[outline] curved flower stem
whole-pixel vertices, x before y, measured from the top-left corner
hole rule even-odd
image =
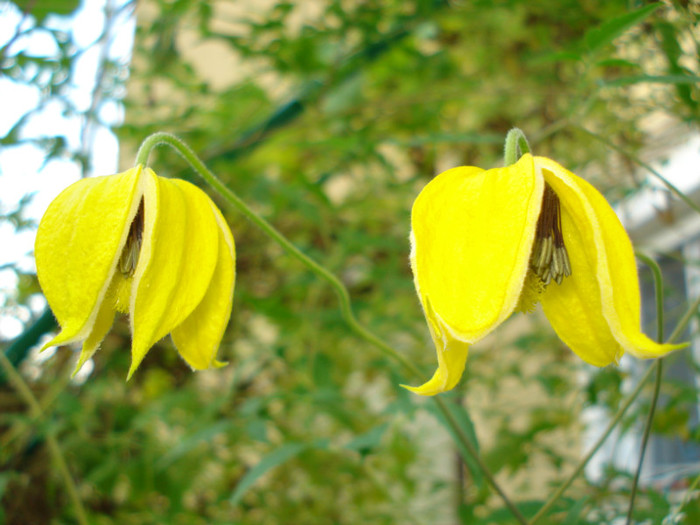
[[[76,487],[69,470],[62,451],[52,428],[48,427],[45,432],[45,437],[49,452],[63,480],[69,496],[74,506],[76,521],[81,525],[88,525],[87,515],[81,501]],[[6,356],[4,352],[0,352],[0,365],[22,399],[29,408],[30,415],[35,419],[41,418],[43,414],[42,408],[30,388]]]
[[[663,280],[661,270],[657,262],[652,258],[640,252],[635,252],[636,257],[638,258],[648,266],[652,273],[654,281],[655,291],[655,297],[657,317],[657,342],[662,343],[664,338],[664,322],[663,299],[664,290],[663,285]]]
[[[510,130],[507,135],[505,141],[504,162],[506,167],[516,163],[519,158],[526,153],[530,153],[531,149],[523,131],[516,127]]]
[[[626,520],[626,524],[630,525],[631,523],[635,500],[641,475],[641,471],[650,434],[661,385],[663,369],[663,360],[659,358],[656,370],[656,375],[654,389],[642,439],[638,463],[631,489],[628,511]],[[643,261],[651,270],[654,278],[657,319],[657,342],[662,343],[664,336],[663,284],[661,271],[659,266],[654,259],[642,254],[637,253],[637,257]]]
[[[656,360],[647,370],[638,383],[634,390],[627,398],[621,406],[616,414],[591,449],[579,463],[572,473],[562,485],[551,495],[547,501],[529,521],[529,525],[533,525],[540,519],[545,516],[554,504],[559,499],[578,476],[592,457],[602,445],[614,428],[624,415],[641,391],[646,382],[659,364],[659,360]],[[688,309],[677,325],[667,341],[669,343],[673,342],[681,335],[700,306],[700,297],[698,297]]]
[[[248,219],[261,229],[287,252],[306,266],[318,277],[326,281],[337,295],[343,320],[355,334],[376,347],[385,355],[396,361],[417,378],[422,377],[420,369],[414,364],[357,321],[353,312],[348,291],[341,281],[329,271],[301,251],[269,223],[257,214],[241,199],[210,171],[189,146],[173,135],[161,131],[146,137],[137,154],[136,163],[146,165],[151,150],[159,144],[167,144],[179,152],[198,174],[224,198]],[[501,497],[508,508],[522,525],[527,525],[527,521],[498,484],[472,444],[456,422],[442,399],[435,396],[433,399],[462,444],[479,466],[484,476]]]
[[[358,323],[353,313],[348,291],[339,279],[325,268],[309,257],[288,240],[275,228],[255,212],[214,174],[206,166],[188,145],[173,135],[162,132],[158,132],[147,137],[142,144],[137,155],[136,164],[146,165],[150,151],[159,144],[165,144],[175,148],[199,175],[223,197],[249,220],[261,229],[287,252],[305,265],[316,275],[330,284],[337,296],[339,301],[342,318],[354,332],[377,347],[386,355],[390,356],[417,376],[420,376],[420,370],[412,363]]]

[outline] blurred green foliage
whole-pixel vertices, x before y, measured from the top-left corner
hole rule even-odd
[[[192,0],[154,0],[139,4],[137,33],[126,101],[126,120],[119,130],[126,169],[141,140],[153,131],[169,131],[183,138],[230,187],[304,251],[339,276],[350,291],[359,320],[431,373],[434,353],[414,291],[407,257],[410,205],[421,188],[439,171],[461,163],[489,167],[500,164],[504,134],[515,124],[527,132],[535,151],[587,176],[613,200],[637,191],[644,182],[628,160],[613,156],[605,144],[580,131],[581,126],[631,152],[644,154],[651,117],[664,116],[695,130],[698,122],[697,2],[676,1],[653,3],[615,0],[331,1],[208,2]],[[93,524],[371,524],[515,523],[472,464],[463,465],[440,419],[424,401],[398,387],[407,380],[399,367],[351,335],[342,321],[333,292],[220,201],[236,239],[238,274],[233,316],[219,354],[230,366],[193,375],[179,359],[169,339],[156,345],[128,385],[124,380],[130,356],[127,323],[118,323],[95,358],[95,370],[83,385],[65,382],[74,358],[66,348],[46,362],[26,366],[47,417],[33,421],[8,385],[0,393],[0,487],[6,523],[71,523],[71,508],[41,439],[49,424],[57,432]],[[593,406],[613,415],[626,391],[627,373],[617,368],[590,369],[575,360],[539,315],[518,319],[473,349],[463,383],[448,397],[451,412],[526,515],[532,515],[577,463],[583,448],[581,409]],[[631,475],[610,465],[597,484],[581,478],[541,523],[607,523],[625,514]],[[698,391],[669,384],[662,387],[672,398],[658,413],[657,431],[698,443],[700,432],[686,418]],[[45,61],[52,75],[27,77],[29,55],[4,55],[3,73],[55,92],[72,64],[70,52]],[[634,519],[659,523],[672,514],[685,482],[672,494],[648,486],[640,496]],[[159,175],[194,178],[174,152],[162,149],[150,161]],[[622,433],[639,428],[646,407],[641,403],[624,418]],[[683,510],[688,524],[696,522],[700,513],[693,499]],[[2,141],[7,145],[21,140],[22,119]],[[54,143],[46,145],[49,156],[63,154]],[[45,13],[33,13],[41,25]]]

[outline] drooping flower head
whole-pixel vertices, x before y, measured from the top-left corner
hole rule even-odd
[[[159,177],[150,169],[139,165],[121,174],[83,179],[68,187],[51,203],[39,225],[35,247],[38,280],[61,329],[60,333],[44,346],[84,342],[76,371],[93,355],[111,327],[116,312],[129,313],[132,336],[132,361],[128,376],[132,375],[150,348],[169,333],[180,354],[193,369],[204,369],[222,365],[215,356],[230,316],[235,278],[235,249],[232,235],[220,211],[203,191],[186,181]]]
[[[420,395],[432,395],[452,389],[459,382],[465,367],[469,346],[483,338],[516,311],[530,312],[539,301],[558,336],[585,362],[601,367],[618,361],[625,351],[640,358],[659,357],[684,345],[657,344],[641,332],[639,284],[632,244],[617,216],[601,194],[588,183],[550,159],[526,154],[511,166],[487,170],[474,167],[457,167],[438,175],[419,194],[412,209],[411,254],[410,258],[415,284],[438,355],[438,368],[432,378],[421,387],[407,387]]]

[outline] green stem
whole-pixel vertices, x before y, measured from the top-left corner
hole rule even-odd
[[[640,452],[637,468],[631,490],[630,498],[626,522],[626,525],[630,525],[631,523],[638,486],[646,450],[651,431],[654,416],[660,390],[663,368],[663,360],[659,358],[656,364],[656,375],[653,395],[652,396],[651,403],[645,426]]]
[[[337,295],[343,320],[355,334],[376,347],[385,355],[395,360],[417,378],[422,377],[420,369],[414,364],[358,322],[354,315],[348,291],[339,279],[325,268],[302,252],[269,223],[257,214],[241,199],[210,171],[189,146],[173,135],[161,131],[146,138],[139,149],[136,159],[137,164],[147,165],[148,158],[152,149],[158,145],[165,144],[173,148],[184,157],[194,170],[228,202],[275,241],[289,254],[296,258],[318,277],[326,281]],[[434,401],[454,431],[461,443],[481,469],[485,477],[500,496],[506,505],[521,524],[527,525],[527,522],[499,485],[471,443],[452,416],[441,398],[433,397]]]
[[[584,469],[586,465],[602,445],[640,393],[646,382],[657,365],[658,361],[650,367],[638,383],[634,391],[630,394],[594,445],[579,463],[572,473],[562,485],[552,494],[548,500],[530,520],[529,525],[533,525],[546,514]]]
[[[648,444],[661,385],[663,368],[663,360],[659,358],[656,373],[654,389],[643,435],[638,463],[631,489],[630,498],[626,522],[627,525],[631,524],[634,506],[646,450]],[[663,281],[660,267],[655,260],[643,254],[637,253],[637,257],[639,258],[651,269],[654,279],[657,319],[657,342],[662,343],[664,336],[663,282]]]
[[[655,289],[655,297],[657,317],[657,342],[662,343],[664,338],[664,324],[663,301],[664,290],[663,287],[663,280],[660,267],[654,259],[640,252],[635,252],[636,257],[646,264],[652,272]]]
[[[639,394],[654,370],[658,367],[659,361],[657,360],[649,367],[643,376],[639,381],[635,389],[624,402],[614,417],[609,423],[605,430],[587,454],[579,463],[572,473],[567,479],[550,497],[547,501],[530,520],[529,525],[533,525],[546,514],[579,475],[592,457],[602,445],[614,428],[624,415]],[[672,343],[681,335],[700,306],[700,297],[698,297],[685,313],[668,339],[666,343]]]
[[[580,126],[576,126],[577,129],[604,144],[608,147],[627,157],[635,163],[652,173],[658,179],[673,193],[696,212],[700,213],[700,207],[690,199],[679,189],[669,181],[660,173],[640,158],[613,143],[608,139],[586,129]]]
[[[173,135],[162,132],[158,132],[147,137],[142,144],[137,154],[136,163],[146,165],[151,150],[156,146],[162,144],[168,145],[180,153],[198,174],[223,197],[249,220],[261,229],[287,252],[305,265],[320,278],[328,282],[338,297],[342,318],[354,332],[380,349],[384,354],[393,358],[416,375],[420,377],[420,370],[412,363],[359,324],[353,313],[348,291],[339,279],[325,268],[309,257],[288,240],[275,228],[255,212],[217,177],[206,166],[188,145]]]
[[[497,482],[487,466],[483,461],[478,452],[451,413],[442,397],[436,396],[431,398],[436,404],[446,420],[456,433],[459,439],[460,443],[464,445],[472,458],[477,464],[488,482],[499,495],[515,518],[523,525],[529,525],[527,520],[509,498]]]
[[[76,487],[69,470],[62,451],[53,430],[50,426],[46,429],[45,436],[49,452],[62,477],[69,496],[73,503],[77,521],[81,525],[88,525],[87,515],[81,501]],[[0,365],[18,393],[28,407],[31,416],[36,419],[41,418],[43,413],[40,405],[30,388],[5,355],[4,352],[0,352]]]
[[[507,135],[505,140],[504,161],[506,167],[516,163],[519,158],[526,153],[530,153],[531,149],[523,131],[516,127],[510,130]]]
[[[698,475],[687,490],[681,503],[675,512],[676,515],[680,515],[683,508],[687,505],[691,498],[692,494],[700,483],[700,475]]]
[[[691,320],[698,310],[700,306],[700,295],[686,311],[672,333],[667,340],[667,343],[673,343],[683,332],[687,327]]]

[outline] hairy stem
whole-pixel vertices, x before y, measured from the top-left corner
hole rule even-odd
[[[526,153],[530,153],[531,149],[523,131],[516,127],[509,131],[506,137],[505,143],[504,160],[505,166],[509,166],[516,163],[519,158]]]

